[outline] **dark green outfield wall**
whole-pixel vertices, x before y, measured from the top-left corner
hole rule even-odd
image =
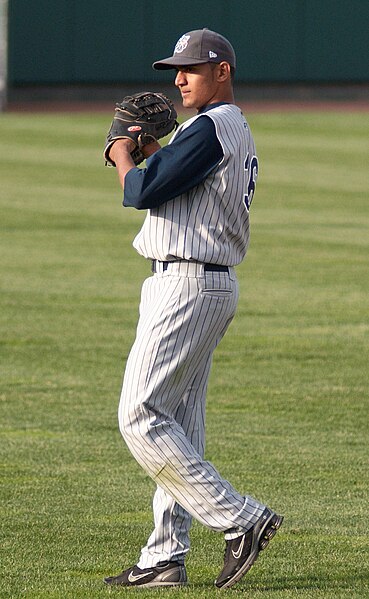
[[[171,54],[176,40],[188,30],[205,27],[217,30],[232,41],[238,57],[238,81],[253,82],[369,82],[369,0],[227,0],[150,0],[136,0],[132,3],[115,0],[9,0],[9,81],[12,85],[67,83],[113,83],[143,81],[168,81],[172,75],[168,73],[154,73],[150,64],[155,60]]]

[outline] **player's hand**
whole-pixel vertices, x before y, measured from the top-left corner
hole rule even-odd
[[[144,145],[141,149],[143,156],[146,158],[150,157],[153,154],[158,151],[161,147],[159,143],[160,142],[155,141],[148,144]]]
[[[139,165],[147,157],[157,150],[157,146],[147,149],[145,154],[142,150],[145,145],[150,145],[178,128],[177,115],[173,102],[162,93],[145,91],[125,97],[121,103],[116,103],[113,121],[107,134],[103,155],[107,166],[116,166],[113,156],[110,150],[115,141],[124,138],[130,139],[135,143],[130,152],[135,165]]]

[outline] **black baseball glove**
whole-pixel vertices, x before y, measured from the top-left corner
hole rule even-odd
[[[164,137],[177,128],[178,124],[176,120],[177,114],[173,104],[171,100],[161,93],[149,92],[142,92],[125,97],[121,103],[117,103],[113,120],[106,139],[104,151],[105,165],[116,166],[114,162],[109,158],[109,151],[114,142],[118,139],[125,138],[131,139],[136,146],[131,155],[136,165],[140,164],[144,159],[142,151],[143,146]]]

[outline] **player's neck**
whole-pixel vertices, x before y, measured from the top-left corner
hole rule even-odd
[[[198,112],[202,112],[206,107],[216,104],[234,104],[234,95],[232,91],[230,94],[222,94],[218,96],[218,95],[214,97],[210,100],[205,105],[198,109]]]
[[[230,86],[222,86],[218,91],[216,95],[212,98],[210,103],[212,104],[217,103],[229,103],[233,104],[234,102],[234,97],[233,88]]]

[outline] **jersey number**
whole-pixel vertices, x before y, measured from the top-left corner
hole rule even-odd
[[[247,210],[249,212],[252,201],[255,189],[258,172],[258,161],[256,156],[252,156],[250,161],[250,154],[247,154],[244,167],[246,174],[247,188],[247,192],[244,196],[244,202]]]

